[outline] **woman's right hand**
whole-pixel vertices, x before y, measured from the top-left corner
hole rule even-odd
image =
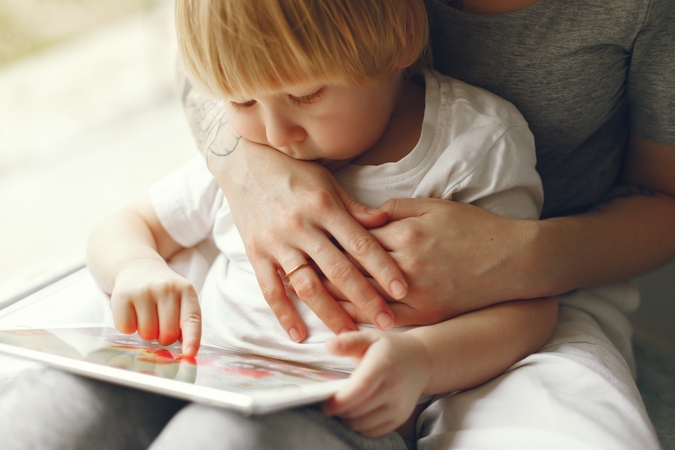
[[[394,324],[394,316],[388,305],[347,256],[358,262],[368,273],[376,274],[376,280],[392,298],[398,299],[406,296],[407,284],[401,271],[394,261],[365,228],[380,226],[387,221],[387,213],[369,209],[352,199],[335,180],[327,169],[316,163],[296,160],[268,147],[237,139],[235,149],[225,156],[208,152],[208,165],[226,196],[264,296],[282,326],[294,341],[303,341],[307,334],[305,325],[286,294],[282,272],[288,272],[307,261],[319,269],[320,274],[307,265],[290,274],[290,283],[296,293],[334,333],[357,329],[351,318],[325,288],[320,278],[324,276],[372,323],[385,330]],[[338,249],[331,238],[343,248]]]
[[[302,263],[311,261],[369,321],[384,330],[394,324],[394,316],[389,306],[355,266],[329,238],[334,238],[344,250],[370,273],[377,274],[374,278],[391,298],[403,298],[407,292],[407,282],[396,263],[364,228],[382,226],[387,220],[387,213],[369,209],[350,198],[326,169],[317,164],[295,160],[271,148],[247,142],[230,131],[222,101],[216,100],[193,88],[179,62],[178,78],[182,83],[182,99],[187,117],[198,147],[205,154],[209,168],[226,196],[264,296],[282,326],[293,340],[300,341],[307,337],[306,327],[286,294],[283,277],[278,271],[288,272]],[[291,283],[297,294],[334,333],[358,329],[351,318],[324,287],[317,274],[307,266],[291,274]]]

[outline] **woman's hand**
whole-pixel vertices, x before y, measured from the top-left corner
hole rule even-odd
[[[404,333],[388,333],[375,330],[344,333],[327,342],[327,347],[331,353],[342,356],[350,356],[359,364],[345,386],[323,405],[323,412],[329,415],[339,416],[348,427],[366,437],[376,437],[395,430],[408,419],[418,402],[420,396],[426,388],[429,380],[431,363],[425,345],[414,336]]]
[[[520,297],[528,281],[527,259],[522,256],[536,234],[535,221],[507,219],[475,206],[440,199],[391,199],[378,208],[386,212],[391,220],[388,224],[370,231],[402,269],[409,282],[408,295],[400,300],[388,299],[395,314],[397,325],[420,325],[431,324],[496,303]],[[341,303],[356,322],[367,322],[366,318],[348,302]],[[328,289],[336,298],[344,299],[331,283],[326,283]],[[383,296],[387,295],[371,280]]]
[[[191,284],[168,267],[165,262],[152,259],[136,261],[117,275],[111,297],[110,305],[115,326],[120,332],[128,334],[138,331],[139,336],[146,340],[156,340],[162,345],[170,345],[178,340],[182,340],[183,355],[195,356],[199,348],[201,333],[201,312],[196,291]]]
[[[233,133],[229,126],[222,101],[215,100],[193,88],[179,63],[179,79],[183,80],[183,100],[186,113],[198,146],[205,156],[210,170],[226,196],[264,296],[282,326],[293,340],[300,341],[306,338],[306,327],[287,296],[279,271],[288,272],[306,262],[312,262],[369,321],[385,329],[393,324],[393,313],[385,301],[346,256],[329,239],[333,237],[345,251],[365,268],[391,298],[403,298],[407,290],[407,283],[396,263],[365,229],[384,224],[388,218],[385,213],[367,208],[351,199],[335,181],[328,171],[317,164],[295,160],[271,148],[246,141]],[[309,265],[291,275],[291,283],[297,294],[332,331],[355,330],[356,326],[350,317],[328,293]]]
[[[312,262],[322,273],[318,274],[309,266],[305,266],[289,275],[291,285],[297,294],[334,333],[357,329],[350,317],[324,288],[320,275],[324,275],[367,320],[385,330],[393,324],[393,314],[385,301],[346,255],[351,257],[370,273],[391,299],[405,297],[407,284],[398,266],[364,227],[380,226],[387,221],[387,215],[381,211],[371,210],[351,199],[325,168],[315,163],[296,160],[270,148],[240,140],[233,151],[225,157],[211,154],[208,158],[209,167],[226,194],[232,213],[265,298],[282,326],[293,340],[300,341],[306,337],[306,328],[285,292],[280,272],[288,272],[306,262]],[[345,253],[332,242],[331,238],[338,242]]]
[[[633,185],[617,185],[596,208],[582,214],[536,221],[507,219],[471,205],[435,199],[392,199],[377,207],[388,214],[391,223],[370,231],[395,260],[409,281],[408,296],[391,303],[398,325],[435,323],[462,313],[516,298],[529,299],[558,295],[578,288],[606,284],[631,278],[656,268],[672,259],[675,254],[672,225],[675,221],[675,199],[658,191]],[[675,191],[675,184],[665,171],[675,162],[673,147],[654,144],[634,137],[631,155],[627,181],[656,188],[668,194]],[[356,322],[367,322],[367,318],[346,301],[343,305]],[[337,298],[344,299],[328,282],[327,289]],[[386,294],[371,280],[382,295]]]

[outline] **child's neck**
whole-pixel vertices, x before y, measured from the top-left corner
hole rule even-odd
[[[379,165],[391,162],[397,162],[410,153],[417,144],[421,134],[425,105],[425,89],[412,81],[408,80],[403,83],[399,104],[392,114],[388,125],[379,141],[370,149],[353,160],[351,164],[362,165]]]

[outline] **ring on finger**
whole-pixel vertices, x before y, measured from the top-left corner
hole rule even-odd
[[[292,268],[292,269],[285,273],[286,278],[288,278],[293,274],[302,268],[309,265],[309,263],[308,262],[304,262],[300,264]]]

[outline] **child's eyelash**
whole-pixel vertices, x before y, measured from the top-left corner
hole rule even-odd
[[[317,101],[322,97],[323,88],[315,92],[301,97],[289,96],[294,104],[309,104],[313,103]]]
[[[322,88],[315,92],[301,97],[289,96],[292,102],[297,105],[302,104],[310,104],[315,102],[321,99],[323,92],[323,88]],[[252,107],[257,103],[255,100],[250,100],[245,102],[237,102],[231,101],[230,103],[231,107],[236,111],[234,112],[240,112]]]
[[[257,101],[253,100],[248,101],[240,103],[231,101],[230,103],[232,108],[236,111],[234,112],[239,112],[247,109],[255,105]]]

